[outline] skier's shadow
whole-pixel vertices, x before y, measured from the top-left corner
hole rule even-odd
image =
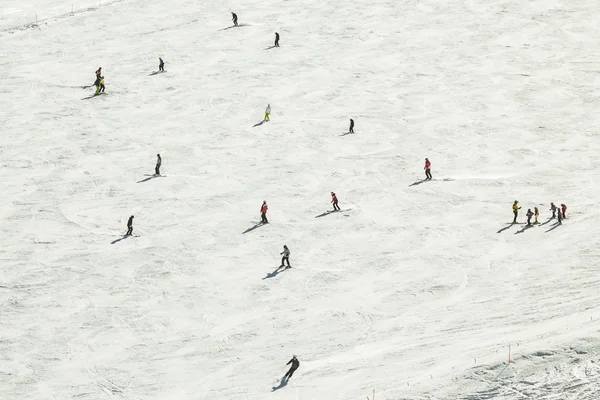
[[[515,223],[510,223],[509,225],[497,231],[497,233],[501,233],[506,230],[512,227]]]
[[[264,50],[269,50],[274,48],[277,47],[273,45],[273,46],[268,47],[263,49]]]
[[[315,216],[315,218],[318,218],[326,216],[335,212],[334,210],[330,210],[332,211],[327,211],[319,215]]]
[[[409,185],[409,187],[410,187],[414,186],[419,185],[427,181],[427,179],[422,179],[424,180],[417,181]]]
[[[288,382],[285,378],[282,378],[282,379],[278,386],[276,386],[272,387],[272,392],[273,392],[282,388],[286,386]]]
[[[264,124],[264,123],[269,121],[265,120],[264,120],[252,126],[255,127],[260,126]]]
[[[122,237],[113,241],[112,243],[111,241],[111,244],[115,244],[128,237],[128,235],[126,235]]]
[[[264,280],[272,278],[276,276],[281,272],[285,270],[285,268],[278,267],[274,272],[269,273],[261,280]]]
[[[259,223],[247,229],[246,231],[242,232],[242,234],[245,234],[254,230],[264,225],[263,223]]]
[[[346,132],[344,133],[343,133],[339,136],[345,136],[354,132]]]
[[[154,178],[154,176],[151,176],[147,178],[139,181],[136,183],[141,183],[146,182]]]
[[[527,225],[522,228],[522,229],[515,232],[515,235],[523,233],[528,229],[534,226],[532,225]]]
[[[549,229],[545,231],[546,233],[551,231],[562,225],[563,224],[556,222],[558,223],[556,223]]]
[[[237,24],[239,25],[234,25],[224,28],[218,30],[221,31],[228,30],[234,28],[243,27],[250,26],[247,24]]]
[[[546,222],[545,222],[540,225],[545,225],[549,223],[553,220],[555,219],[553,218],[548,219]]]

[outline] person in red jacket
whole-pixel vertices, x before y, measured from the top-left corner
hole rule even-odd
[[[567,206],[565,204],[561,204],[562,215],[563,219],[566,219],[566,214]]]
[[[333,205],[333,211],[340,211],[340,209],[338,205],[338,200],[336,194],[333,192],[331,192],[332,199],[331,202]]]
[[[430,173],[431,165],[431,164],[427,157],[426,159],[425,157],[425,164],[424,168],[426,175],[426,180],[431,180],[432,178],[431,171]]]
[[[268,208],[266,201],[263,201],[260,212],[261,212],[261,219],[262,223],[267,224],[269,223],[267,219],[266,215]]]

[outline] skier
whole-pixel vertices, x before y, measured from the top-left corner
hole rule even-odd
[[[157,154],[157,160],[155,168],[155,175],[160,176],[160,169],[162,161],[160,154]]]
[[[159,56],[159,72],[164,72],[164,61]]]
[[[284,248],[282,253],[279,254],[282,255],[283,255],[281,262],[280,268],[284,266],[284,260],[287,264],[287,268],[291,268],[289,261],[290,250],[288,249],[287,245],[284,245]]]
[[[424,168],[426,175],[426,180],[431,180],[432,178],[431,171],[430,173],[431,165],[431,164],[427,157],[426,159],[425,157],[425,164]]]
[[[279,33],[276,32],[275,35],[275,40],[274,47],[280,47],[279,45],[279,41],[280,37]]]
[[[295,371],[296,370],[297,370],[300,364],[295,354],[293,357],[286,365],[292,364],[290,370],[284,375],[284,379],[285,379],[289,380],[292,376]]]
[[[234,26],[238,26],[238,21],[237,23],[238,18],[236,13],[232,12],[231,15],[232,13],[232,20],[234,24]]]
[[[261,214],[261,220],[263,224],[267,224],[269,223],[267,219],[266,215],[268,208],[266,201],[263,201],[263,203],[260,210]]]
[[[557,208],[553,202],[551,202],[550,209],[552,212],[552,219],[556,218],[556,214]]]
[[[102,72],[102,68],[100,66],[95,72],[97,78],[100,78]]]
[[[339,211],[340,209],[338,205],[338,200],[336,194],[333,192],[331,192],[332,199],[331,202],[333,205],[333,211]]]
[[[104,93],[105,87],[104,82],[104,78],[102,75],[100,78],[99,84],[100,82],[100,93]]]
[[[527,214],[526,212],[527,220],[527,226],[531,226],[531,219],[534,214],[531,210],[532,209],[528,209]]]
[[[269,103],[265,110],[265,116],[263,121],[270,121],[270,118],[271,108]]]
[[[518,222],[517,221],[518,211],[521,207],[518,206],[518,202],[516,199],[512,207],[514,215],[514,217],[513,224]]]
[[[129,219],[127,223],[128,230],[125,236],[127,236],[132,235],[133,227],[133,221],[134,217],[132,214]]]
[[[538,217],[539,219],[539,211],[538,207],[534,207],[535,224],[539,224]]]
[[[566,214],[567,206],[565,204],[561,204],[561,208],[562,214],[563,219],[566,219]]]
[[[354,120],[352,119],[350,119],[349,133],[354,133]]]
[[[558,224],[562,224],[563,214],[561,209],[558,209]]]
[[[100,85],[101,77],[99,76],[97,76],[96,81],[95,79],[94,85],[96,88],[95,96],[96,94],[97,96],[100,92]]]

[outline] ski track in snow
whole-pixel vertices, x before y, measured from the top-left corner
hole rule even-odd
[[[465,399],[597,400],[599,370],[598,315],[597,152],[599,86],[596,1],[436,1],[270,2],[217,3],[174,0],[170,2],[7,0],[0,23],[3,106],[0,110],[4,138],[0,153],[4,200],[1,216],[0,323],[0,398],[262,399],[363,399],[375,389],[378,400]],[[511,203],[517,198],[522,206],[521,223],[528,208],[540,207],[540,226],[512,225]],[[273,392],[292,354],[297,354],[302,364],[288,384]],[[92,94],[93,70],[102,65],[108,95],[82,100]],[[548,220],[550,201],[570,206],[563,226]],[[283,244],[290,246],[292,269],[275,273]],[[270,224],[248,231],[258,222],[261,200],[268,200]],[[163,156],[164,179],[145,179],[153,172],[156,152]],[[343,211],[329,214],[329,191],[336,191]],[[423,182],[423,158],[432,160],[433,181]],[[135,215],[134,237],[123,238],[128,215]],[[229,11],[236,11],[243,26],[230,29]],[[267,102],[274,107],[270,122],[260,123]],[[155,75],[159,56],[165,60],[167,73]],[[275,30],[281,34],[281,48],[271,49]],[[356,134],[344,134],[350,118],[354,118]]]

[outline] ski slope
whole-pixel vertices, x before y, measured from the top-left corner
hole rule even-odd
[[[238,400],[363,399],[374,392],[377,400],[424,399],[599,399],[600,395],[598,207],[599,30],[597,1],[432,1],[168,1],[61,2],[56,0],[3,1],[0,45],[3,205],[0,209],[0,399],[218,399]],[[528,208],[540,207],[540,226],[511,225],[513,200],[521,204],[521,224]],[[561,226],[549,219],[549,203],[568,204],[567,218]],[[107,95],[90,98],[95,70],[102,66]],[[302,364],[287,385],[279,384],[294,353]],[[275,274],[284,243],[290,247],[292,268]],[[254,228],[263,199],[268,202],[270,224]],[[331,190],[337,193],[342,211],[328,214]],[[433,180],[422,183],[424,158],[431,159]],[[134,237],[122,238],[129,215],[135,215]],[[163,177],[152,177],[157,152],[161,154]],[[271,103],[271,121],[262,123],[264,108]],[[240,26],[232,29],[230,11],[237,12]],[[272,48],[275,31],[281,34],[281,48]],[[355,134],[346,134],[350,117],[356,121]],[[155,74],[161,56],[167,73]]]

